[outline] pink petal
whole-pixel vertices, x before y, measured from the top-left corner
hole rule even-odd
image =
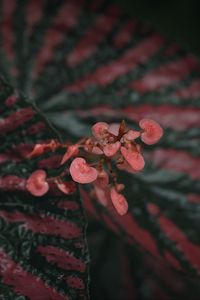
[[[98,200],[103,206],[107,206],[107,204],[110,199],[109,190],[104,188],[104,189],[99,187],[96,185],[94,185],[94,189],[96,196]]]
[[[116,191],[117,190],[113,187],[111,190],[111,194],[110,192],[112,202],[115,208],[119,215],[121,215],[121,216],[126,214],[128,210],[128,204],[124,196]]]
[[[71,181],[72,182],[65,182],[59,181],[55,181],[56,184],[59,190],[63,192],[63,193],[69,195],[67,194],[71,194],[75,192],[76,188],[76,187],[75,183]]]
[[[133,129],[129,130],[126,134],[125,133],[123,137],[128,140],[131,141],[132,141],[139,137],[140,136],[140,132],[135,130],[131,130]]]
[[[92,126],[92,132],[94,136],[96,139],[100,139],[104,138],[108,131],[108,129],[109,125],[107,123],[103,122],[100,122],[96,123],[96,124]]]
[[[133,170],[137,171],[141,171],[144,167],[145,164],[143,156],[138,152],[131,149],[130,148],[128,149],[124,147],[121,147],[121,152],[126,161],[128,162],[133,169]]]
[[[92,150],[93,155],[94,154],[101,155],[103,154],[103,152],[99,147],[95,146],[94,146]]]
[[[129,164],[128,164],[126,160],[122,163],[118,163],[117,166],[119,170],[124,170],[128,172],[133,174],[138,173],[133,169],[132,168]]]
[[[103,170],[102,171],[98,173],[98,176],[95,182],[95,185],[101,188],[106,188],[104,187],[108,186],[109,182],[109,177],[107,173]]]
[[[62,159],[61,164],[61,165],[63,164],[72,157],[77,155],[79,151],[79,146],[77,145],[73,145],[69,146],[67,150]]]
[[[90,146],[86,145],[85,144],[84,149],[85,151],[91,153],[98,155],[102,155],[103,153],[103,152],[99,147],[95,146],[93,147],[89,145]]]
[[[109,157],[110,157],[116,154],[119,149],[121,145],[122,144],[118,141],[112,144],[107,144],[103,149],[105,155]]]
[[[33,172],[29,178],[28,178],[27,182],[26,187],[29,192],[35,196],[41,196],[45,194],[46,194],[49,189],[49,185],[47,181],[46,183],[46,172],[43,170],[38,170],[34,172]]]
[[[98,175],[98,173],[96,169],[92,167],[90,167],[84,159],[80,157],[76,157],[72,162],[69,170],[72,177],[74,181],[80,183],[85,184],[90,183],[96,180]]]
[[[118,136],[119,132],[120,124],[118,123],[114,123],[110,124],[110,125],[108,129],[108,132],[116,136]]]
[[[141,133],[141,140],[145,143],[149,145],[151,145],[157,143],[162,136],[163,134],[163,130],[161,126],[156,122],[154,120],[148,119],[143,119],[139,122],[139,126],[145,131]]]

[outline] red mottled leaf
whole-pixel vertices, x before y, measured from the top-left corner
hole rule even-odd
[[[142,174],[135,175],[122,173],[121,181],[125,183],[125,189],[130,208],[128,214],[122,217],[117,216],[110,203],[107,209],[84,193],[85,205],[89,213],[118,236],[130,245],[129,262],[136,289],[135,297],[139,299],[199,299],[199,243],[199,198],[200,192],[199,181],[199,145],[200,108],[198,100],[200,94],[199,75],[199,60],[194,56],[163,37],[147,26],[129,18],[118,8],[113,8],[109,1],[93,1],[89,4],[81,0],[31,1],[10,1],[2,0],[0,37],[2,48],[0,55],[0,65],[3,74],[32,99],[42,108],[66,140],[76,141],[80,136],[87,136],[92,125],[97,122],[119,123],[123,119],[132,127],[142,118],[152,118],[165,128],[164,136],[158,145],[145,149],[146,166]],[[10,234],[22,237],[24,231],[29,242],[34,235],[32,246],[27,248],[24,240],[19,239],[23,247],[22,255],[35,258],[21,266],[26,271],[36,276],[59,292],[71,287],[66,293],[72,293],[72,298],[83,298],[86,284],[82,273],[78,278],[76,272],[68,274],[72,270],[64,270],[66,276],[60,278],[60,260],[65,256],[65,268],[69,268],[68,260],[77,250],[78,256],[74,254],[73,261],[76,266],[76,259],[86,260],[82,255],[81,241],[74,242],[80,233],[79,219],[80,203],[71,196],[58,201],[55,195],[50,199],[45,198],[41,204],[38,198],[27,204],[24,198],[13,205],[13,201],[2,201],[1,221],[9,226],[5,235],[11,240]],[[40,118],[33,122],[27,119],[25,127],[19,119],[16,123],[15,106],[11,103],[16,99],[11,96],[1,108],[5,120],[0,125],[8,142],[0,151],[0,165],[4,173],[9,176],[13,170],[12,178],[0,178],[0,188],[10,192],[13,188],[12,180],[23,189],[23,180],[35,167],[44,168],[49,173],[60,167],[61,156],[58,152],[51,158],[47,155],[38,160],[32,160],[27,170],[23,157],[27,151],[17,144],[26,142],[27,148],[33,146],[36,138],[42,140],[53,137],[42,135],[44,122]],[[109,272],[100,272],[96,269],[96,274],[100,274],[95,287],[103,281],[103,289],[107,282],[111,285],[112,281]],[[105,256],[109,250],[111,259],[115,252],[114,246],[106,244],[106,251],[99,251],[100,258],[99,269],[105,260]],[[6,296],[11,290],[10,285],[2,281],[1,286]],[[9,243],[3,242],[6,246],[5,259],[12,253]],[[8,257],[17,265],[21,258],[12,255]],[[13,285],[11,299],[16,299],[16,289]],[[134,298],[130,285],[126,282],[125,286]],[[37,272],[37,267],[42,262],[45,267]],[[6,88],[4,100],[11,93]],[[122,268],[117,272],[112,272],[112,276],[119,275]],[[93,237],[99,239],[98,228]],[[58,271],[54,276],[50,266]],[[118,256],[115,261],[110,269],[114,270]],[[14,148],[10,147],[10,143],[18,145]],[[157,259],[149,259],[148,253]],[[11,134],[14,127],[17,134]],[[137,258],[144,252],[144,258]],[[95,299],[99,297],[97,288]],[[103,294],[105,299],[111,294]],[[75,234],[72,242],[70,237]],[[178,271],[172,271],[168,266]]]
[[[35,158],[27,158],[27,150],[32,148],[26,146],[56,137],[55,133],[35,108],[25,101],[22,96],[18,94],[18,101],[7,107],[7,99],[14,90],[1,79],[0,84],[0,96],[2,109],[0,126],[1,152],[4,158],[9,155],[8,159],[3,159],[0,163],[0,220],[1,226],[0,249],[0,295],[6,299],[11,295],[13,300],[21,296],[24,299],[40,300],[88,299],[87,290],[88,274],[87,263],[87,247],[84,239],[85,223],[77,190],[69,197],[61,193],[54,195],[50,193],[42,197],[33,197],[26,188],[26,183],[31,173],[38,169],[37,165],[51,154],[45,153]],[[35,129],[39,123],[40,131],[34,131],[34,135],[28,135],[27,131],[35,125]],[[53,169],[43,163],[43,167],[50,176]],[[59,172],[59,164],[54,166],[53,172]],[[14,157],[20,154],[20,160]]]
[[[45,299],[66,300],[70,299],[65,295],[65,296],[58,293],[50,287],[45,284],[42,280],[38,280],[37,276],[35,276],[29,272],[25,270],[18,264],[8,255],[2,250],[0,252],[1,263],[0,268],[0,273],[2,277],[2,282],[7,285],[12,286],[13,291],[19,294],[26,296],[28,299],[39,300]]]
[[[148,74],[145,75],[141,80],[135,81],[130,85],[132,88],[137,90],[142,93],[148,92],[151,91],[158,90],[175,82],[179,81],[190,74],[193,70],[198,69],[199,69],[199,65],[197,60],[195,57],[189,56],[175,62],[171,62],[167,65],[163,65],[158,69],[153,71]]]
[[[150,57],[158,51],[158,48],[163,44],[163,40],[159,35],[155,35],[142,42],[134,49],[130,49],[118,60],[101,67],[92,74],[88,75],[84,78],[70,86],[66,86],[66,91],[80,91],[86,88],[91,85],[99,85],[103,87],[111,83],[119,77],[124,75],[130,71],[140,63],[144,63]]]

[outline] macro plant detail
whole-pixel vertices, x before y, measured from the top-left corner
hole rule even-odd
[[[75,144],[71,145],[65,145],[53,140],[49,143],[45,144],[36,144],[31,153],[28,154],[28,158],[39,156],[48,151],[56,152],[55,150],[61,148],[66,150],[61,160],[60,164],[62,165],[73,159],[69,167],[65,169],[62,173],[55,177],[49,178],[44,170],[37,170],[33,172],[27,181],[26,187],[29,192],[35,196],[42,196],[48,192],[51,182],[61,191],[65,194],[72,194],[76,189],[74,182],[82,184],[93,184],[95,194],[100,203],[106,206],[110,199],[119,215],[123,215],[127,213],[128,208],[128,204],[122,193],[125,184],[118,182],[117,173],[113,168],[113,162],[118,170],[124,170],[131,173],[139,172],[143,170],[145,163],[142,153],[142,148],[136,139],[140,138],[145,143],[149,145],[157,143],[163,135],[163,129],[158,123],[150,119],[142,119],[139,123],[140,130],[131,129],[127,127],[124,121],[118,124],[109,124],[105,122],[98,122],[92,126],[92,136],[83,138]],[[63,178],[70,173],[72,181],[65,182]]]
[[[200,298],[200,225],[199,221],[200,209],[200,146],[199,134],[200,122],[200,66],[198,57],[178,45],[148,25],[130,16],[112,0],[40,0],[0,0],[0,213],[0,300],[144,300],[196,300]],[[145,9],[161,9],[162,3],[145,4]]]

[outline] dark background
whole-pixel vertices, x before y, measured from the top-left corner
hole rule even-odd
[[[177,41],[184,47],[189,50],[194,52],[200,56],[200,39],[199,35],[200,25],[200,0],[133,0],[114,0],[115,2],[120,4],[127,13],[148,23],[152,25],[156,30]]]

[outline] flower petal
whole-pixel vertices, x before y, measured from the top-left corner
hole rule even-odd
[[[157,143],[162,136],[163,134],[163,130],[161,126],[156,122],[154,120],[148,119],[142,119],[139,123],[140,128],[144,130],[145,131],[141,133],[141,140],[145,143],[149,145],[151,145]]]
[[[109,125],[105,122],[99,122],[95,124],[92,127],[92,132],[94,136],[96,139],[100,139],[104,138],[108,131]]]
[[[117,190],[113,187],[110,194],[112,202],[115,208],[118,213],[118,214],[122,216],[126,214],[128,210],[128,204],[124,196],[116,191]]]
[[[47,176],[45,171],[43,170],[38,170],[34,172],[33,172],[29,178],[28,178],[26,186],[27,190],[33,195],[38,197],[43,195],[46,194],[49,189],[49,185],[47,181],[46,180],[46,176]]]
[[[120,170],[124,170],[125,171],[133,174],[138,173],[127,163],[126,159],[123,163],[119,163],[117,164],[117,168]]]
[[[133,170],[137,171],[141,171],[144,167],[145,163],[143,156],[137,151],[135,151],[130,148],[128,149],[124,147],[121,147],[121,152],[126,161],[128,162],[133,169]]]
[[[106,144],[108,145],[104,146],[103,151],[106,156],[110,157],[116,154],[119,149],[121,145],[121,144],[118,140],[117,142],[110,144]]]
[[[99,147],[95,146],[94,146],[92,150],[92,153],[98,155],[102,155],[103,153],[103,152]]]
[[[72,162],[69,170],[72,177],[74,181],[80,183],[85,184],[90,183],[96,180],[98,175],[98,173],[96,169],[92,167],[90,167],[84,159],[80,157],[76,157]]]
[[[113,123],[109,125],[108,132],[116,136],[118,136],[119,132],[120,124],[118,123]]]
[[[124,137],[123,135],[124,139],[126,139],[130,141],[132,141],[139,137],[140,136],[140,132],[135,130],[129,129],[131,130],[127,130],[129,131],[125,134],[124,133]]]
[[[63,193],[69,195],[67,194],[71,194],[75,192],[76,188],[76,187],[75,183],[71,181],[72,182],[65,182],[56,180],[55,182],[59,190],[63,192]]]
[[[89,153],[91,153],[97,155],[102,155],[103,153],[103,151],[97,146],[85,145],[84,148],[85,151]]]

